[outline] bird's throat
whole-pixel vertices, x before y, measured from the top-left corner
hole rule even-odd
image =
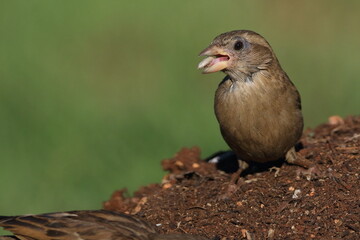
[[[229,79],[233,82],[238,82],[236,81],[243,82],[252,82],[253,80],[253,74],[249,73],[245,73],[241,71],[225,71],[225,75],[226,73],[228,78]]]

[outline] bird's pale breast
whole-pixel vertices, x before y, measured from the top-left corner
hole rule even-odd
[[[243,160],[247,161],[264,162],[276,160],[284,156],[287,151],[299,140],[303,128],[301,111],[298,106],[296,97],[299,96],[295,87],[286,79],[279,84],[279,81],[269,82],[271,80],[259,77],[249,81],[235,81],[233,82],[229,79],[222,82],[217,90],[215,100],[215,113],[220,125],[221,132],[225,140],[235,153]]]

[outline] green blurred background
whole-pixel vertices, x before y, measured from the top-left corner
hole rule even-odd
[[[213,111],[213,95],[218,83],[224,77],[221,73],[203,75],[195,68],[201,59],[197,55],[217,34],[234,29],[251,29],[265,36],[275,51],[282,65],[298,88],[302,96],[306,127],[312,127],[326,121],[328,116],[336,114],[340,115],[359,114],[360,102],[359,62],[360,56],[360,1],[212,1],[184,1],[51,1],[14,0],[0,2],[0,214],[20,214],[79,209],[100,209],[102,201],[107,200],[114,190],[125,187],[132,191],[143,185],[160,181],[163,174],[159,160],[170,157],[182,147],[196,145],[201,147],[203,156],[227,148],[220,135]]]

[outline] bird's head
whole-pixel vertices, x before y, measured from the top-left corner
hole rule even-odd
[[[201,56],[208,56],[198,64],[198,68],[203,69],[203,73],[211,73],[219,71],[222,71],[231,76],[250,76],[258,71],[267,69],[272,62],[278,62],[268,42],[260,35],[252,31],[244,30],[233,31],[224,33],[216,37],[210,45],[199,54]]]

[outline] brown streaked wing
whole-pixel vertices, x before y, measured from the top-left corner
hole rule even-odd
[[[53,213],[37,215],[29,215],[10,217],[0,217],[0,226],[7,230],[12,232],[19,239],[24,240],[32,240],[36,239],[47,240],[100,240],[149,240],[148,235],[155,232],[151,225],[135,217],[123,214],[102,210],[95,211],[77,211]],[[1,240],[13,240],[17,238],[5,237]]]

